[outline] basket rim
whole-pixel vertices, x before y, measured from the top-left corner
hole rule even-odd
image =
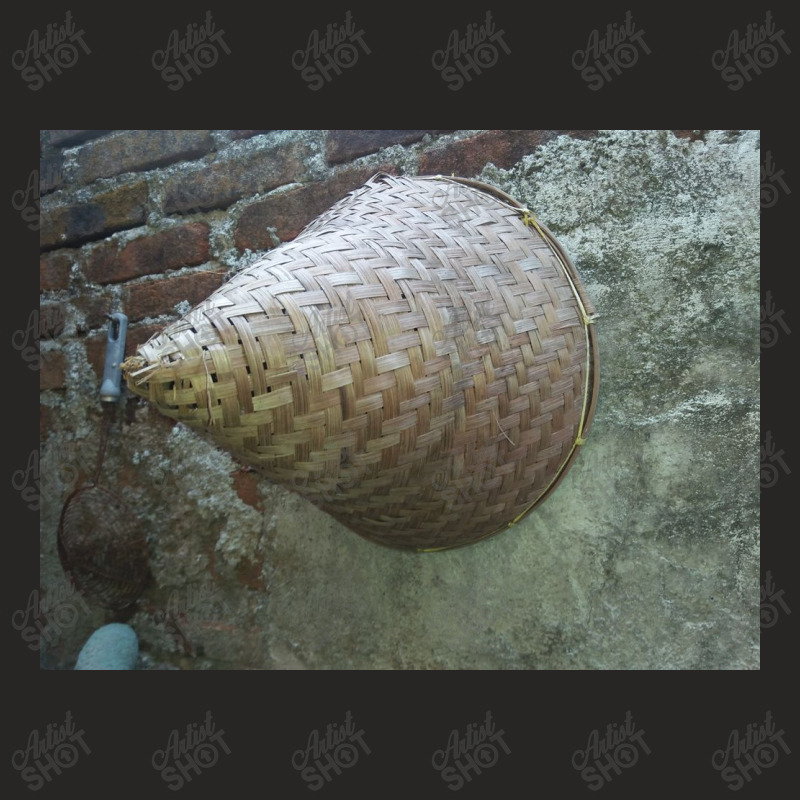
[[[450,181],[468,186],[494,196],[507,205],[522,212],[524,221],[539,232],[564,270],[581,308],[587,347],[587,367],[584,385],[584,406],[578,429],[578,434],[569,454],[550,483],[531,505],[513,520],[471,541],[434,548],[420,548],[416,552],[436,552],[460,548],[483,541],[507,530],[529,515],[555,491],[573,464],[580,448],[584,444],[594,419],[599,389],[599,354],[597,344],[597,336],[594,323],[597,315],[593,304],[587,295],[581,279],[572,261],[548,227],[534,216],[528,208],[499,188],[479,180],[438,174],[418,177],[422,179]],[[375,178],[385,175],[379,172]]]

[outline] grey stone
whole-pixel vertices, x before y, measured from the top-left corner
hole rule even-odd
[[[133,629],[127,625],[118,623],[111,623],[100,628],[93,633],[80,652],[74,670],[132,670],[136,666],[138,654],[138,638]]]

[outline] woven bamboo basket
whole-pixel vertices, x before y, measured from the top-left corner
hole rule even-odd
[[[438,176],[400,177],[378,174],[307,226],[297,238],[272,250],[145,344],[122,366],[130,389],[151,401],[164,414],[210,436],[215,443],[275,481],[303,495],[357,533],[384,545],[421,551],[439,550],[476,542],[511,526],[553,491],[573,461],[588,432],[597,395],[598,361],[592,307],[570,260],[545,226],[507,194],[478,181]]]

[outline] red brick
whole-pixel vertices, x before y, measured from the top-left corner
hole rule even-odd
[[[75,252],[71,250],[59,250],[44,254],[40,258],[40,292],[56,291],[68,288],[71,266],[75,259]]]
[[[132,130],[118,132],[102,139],[84,144],[77,153],[77,168],[76,179],[82,183],[88,183],[102,177],[110,177],[126,172],[146,170],[183,160],[197,158],[213,149],[215,143],[208,130]]]
[[[46,197],[42,201],[40,224],[40,247],[44,250],[95,240],[115,231],[137,226],[146,222],[147,182],[141,179],[95,195],[90,202],[48,205]]]
[[[243,585],[249,588],[257,590],[263,590],[265,586],[262,573],[263,567],[263,558],[254,562],[249,559],[242,559],[237,566],[237,580]]]
[[[130,320],[134,321],[148,317],[154,317],[164,314],[175,314],[174,306],[186,299],[191,305],[195,305],[204,299],[223,283],[224,277],[223,272],[200,271],[193,273],[140,283],[130,286],[126,291],[126,301],[124,307]]]
[[[704,139],[707,130],[673,130],[672,132],[676,137],[683,138],[687,138],[693,141],[700,139]]]
[[[164,211],[168,213],[179,212],[189,212],[227,207],[240,198],[270,191],[282,185],[301,180],[307,171],[303,161],[310,153],[309,147],[301,142],[293,142],[288,145],[272,145],[247,152],[221,156],[202,168],[174,175],[165,181]]]
[[[597,131],[541,130],[510,130],[508,131],[489,131],[456,141],[441,145],[436,145],[420,156],[419,165],[419,174],[449,174],[453,173],[457,176],[469,177],[478,174],[490,162],[501,168],[509,168],[519,161],[524,155],[534,152],[536,148],[561,135],[567,135],[577,138],[587,139],[597,135]]]
[[[71,146],[77,143],[102,136],[111,132],[107,130],[43,130],[43,138],[48,145],[62,147]]]
[[[111,283],[110,276],[113,276],[118,265],[120,249],[120,243],[114,239],[110,239],[83,249],[82,266],[82,273],[90,283]],[[119,279],[124,281],[124,276]]]
[[[190,223],[131,240],[120,249],[116,242],[103,243],[93,249],[84,266],[84,273],[89,281],[100,284],[117,283],[150,274],[158,274],[168,270],[197,265],[207,261],[209,256],[208,225],[204,223]]]
[[[59,389],[64,388],[65,384],[66,364],[66,358],[64,352],[60,350],[48,350],[41,352],[40,369],[40,390]]]
[[[238,249],[269,250],[274,244],[267,228],[274,227],[281,242],[292,240],[310,222],[349,192],[363,185],[366,180],[378,171],[396,174],[396,168],[392,165],[383,165],[379,167],[367,167],[342,169],[326,182],[310,184],[271,195],[248,206],[242,213],[235,230],[235,243]]]
[[[108,291],[85,291],[72,301],[72,306],[83,316],[83,322],[77,322],[77,332],[82,333],[102,327],[107,328],[107,315],[111,313],[114,303],[113,299]]]
[[[465,177],[478,174],[489,161],[499,167],[510,166],[511,161],[509,156],[510,144],[508,135],[501,131],[490,131],[464,139],[437,146],[421,155],[419,161],[419,174],[454,174]]]
[[[86,339],[86,348],[87,360],[98,378],[102,378],[104,368],[105,354],[107,339],[107,334],[104,332],[98,332]]]
[[[247,504],[259,511],[263,511],[263,504],[261,500],[259,489],[259,482],[255,474],[248,467],[243,467],[232,473],[234,487],[240,499]]]
[[[250,138],[254,136],[272,132],[269,130],[229,130],[227,132],[231,140],[238,140]]]
[[[408,144],[422,139],[425,134],[437,134],[449,132],[437,130],[332,130],[327,133],[326,156],[328,163],[335,164],[350,161],[360,156],[376,152],[383,148],[396,144]]]

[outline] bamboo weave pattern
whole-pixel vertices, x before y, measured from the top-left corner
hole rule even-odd
[[[590,306],[572,265],[550,233],[516,202],[491,186],[461,179],[378,175],[312,222],[296,239],[273,250],[234,277],[186,315],[147,342],[124,365],[129,388],[153,402],[161,412],[209,435],[214,442],[277,482],[303,495],[359,534],[382,544],[416,550],[441,549],[471,543],[508,527],[553,489],[585,439],[596,399],[597,361]]]

